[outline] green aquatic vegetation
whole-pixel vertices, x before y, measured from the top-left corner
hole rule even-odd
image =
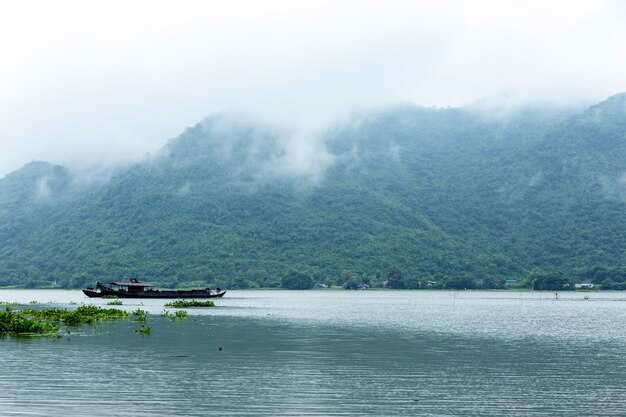
[[[188,315],[189,314],[185,311],[183,310],[180,310],[176,311],[174,316],[175,316],[176,319],[186,318]]]
[[[30,309],[22,311],[23,314],[41,320],[52,322],[61,322],[66,325],[75,326],[82,324],[90,324],[96,321],[100,321],[128,317],[129,313],[123,310],[115,309],[111,308],[109,309],[93,306],[83,305],[72,311],[58,309],[54,308],[42,309]]]
[[[150,335],[151,333],[151,328],[148,326],[143,326],[143,325],[139,328],[134,330],[134,332],[139,333],[143,335]]]
[[[204,301],[190,300],[176,300],[165,304],[166,307],[182,308],[197,307],[214,307],[215,305],[213,301],[208,300]]]
[[[108,302],[105,304],[110,305],[121,305],[124,303],[120,300],[115,300],[113,301]]]
[[[142,310],[138,308],[131,313],[136,321],[145,321],[148,315],[147,311],[143,310]]]
[[[0,334],[6,333],[13,334],[22,334],[26,335],[31,334],[50,334],[59,332],[59,328],[56,324],[45,321],[37,320],[29,317],[22,312],[15,312],[7,305],[4,312],[0,312]]]
[[[188,316],[188,312],[187,312],[183,310],[178,310],[174,313],[172,313],[166,309],[164,309],[161,315],[161,316],[165,318],[180,319],[185,318]]]
[[[11,306],[18,306],[21,304],[17,302],[12,302],[0,301],[0,305]]]
[[[73,313],[80,318],[89,319],[97,321],[114,319],[118,319],[128,317],[129,313],[123,310],[112,308],[103,308],[96,306],[88,305],[84,305],[76,309]]]
[[[91,324],[96,321],[96,317],[90,314],[82,314],[77,311],[72,311],[74,312],[69,312],[62,317],[62,321],[65,325],[72,326],[77,326],[81,324]]]
[[[36,300],[31,300],[29,304],[34,305],[38,304],[40,303]]]
[[[83,305],[75,310],[71,311],[63,309],[52,308],[34,309],[26,309],[19,311],[15,311],[7,305],[4,312],[0,312],[0,334],[58,334],[60,330],[60,325],[71,326],[76,326],[84,324],[90,324],[101,321],[126,318],[132,315],[130,313],[123,310],[112,308],[106,308],[90,305]],[[131,313],[138,321],[145,321],[148,312],[138,309]]]
[[[107,299],[117,299],[120,298],[116,295],[104,295],[100,298]]]

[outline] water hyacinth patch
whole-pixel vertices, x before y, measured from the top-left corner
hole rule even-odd
[[[148,315],[147,311],[143,310],[139,309],[134,310],[132,313],[133,316],[136,321],[145,321]]]
[[[189,314],[185,311],[183,310],[179,310],[175,312],[175,318],[177,319],[186,318],[188,315]]]
[[[148,326],[143,326],[143,325],[139,328],[134,330],[135,333],[139,333],[143,335],[150,335],[151,333],[151,328]]]
[[[97,306],[83,305],[72,311],[64,310],[53,308],[37,310],[33,309],[24,310],[22,313],[32,317],[53,322],[61,322],[66,325],[74,326],[86,323],[90,324],[95,321],[99,321],[129,317],[129,313],[123,310],[109,308],[111,309],[102,308]]]
[[[95,306],[88,306],[84,305],[73,311],[52,308],[40,309],[27,309],[19,311],[15,311],[7,306],[4,312],[0,312],[0,334],[6,333],[11,334],[58,334],[60,329],[59,325],[62,324],[66,326],[77,326],[83,324],[91,324],[94,322],[128,317],[131,314],[123,310],[102,308]]]
[[[204,301],[190,300],[176,300],[165,304],[164,306],[169,307],[178,308],[211,307],[215,307],[214,301],[208,300]]]
[[[162,313],[162,317],[166,318],[170,318],[174,320],[179,319],[185,318],[188,316],[188,312],[187,312],[183,310],[178,310],[173,313],[172,313],[166,309],[164,309]]]
[[[39,335],[46,334],[53,334],[58,332],[59,328],[56,324],[31,318],[21,312],[16,312],[7,305],[4,312],[0,311],[0,334],[6,333],[13,334],[25,334],[23,335],[35,334]]]

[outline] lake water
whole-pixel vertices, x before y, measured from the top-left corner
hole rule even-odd
[[[153,331],[148,337],[134,332],[141,324],[128,320],[79,327],[59,338],[23,338],[5,337],[0,339],[0,416],[481,416],[626,416],[626,292],[560,293],[557,301],[553,293],[509,292],[371,291],[231,291],[212,309],[186,309],[191,316],[178,321],[161,317],[164,300],[124,300],[124,309],[145,309],[152,314],[146,323]],[[73,302],[104,305],[106,300],[90,300],[77,291],[35,290],[0,290],[1,301],[53,303],[55,307],[74,308]]]

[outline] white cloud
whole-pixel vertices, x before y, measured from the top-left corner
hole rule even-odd
[[[531,1],[495,0],[426,2],[422,1],[254,1],[236,0],[227,2],[203,1],[160,2],[156,1],[32,1],[0,3],[0,123],[0,176],[35,158],[57,162],[137,159],[209,114],[231,107],[246,108],[271,121],[316,127],[330,116],[354,105],[372,105],[396,101],[409,101],[425,105],[462,105],[482,97],[504,93],[530,100],[596,100],[626,89],[626,24],[626,9],[619,1]]]

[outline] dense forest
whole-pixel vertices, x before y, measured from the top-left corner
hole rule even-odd
[[[355,287],[362,284],[395,288],[499,288],[521,286],[539,289],[568,289],[576,282],[591,282],[604,289],[626,289],[626,94],[622,94],[580,111],[527,107],[496,116],[480,108],[428,108],[406,105],[355,114],[323,132],[298,133],[261,124],[233,114],[216,114],[189,128],[156,153],[106,179],[93,180],[64,166],[34,161],[0,180],[0,286],[77,288],[98,281],[137,277],[168,287],[217,286],[224,288],[272,287],[309,288],[318,285]]]

